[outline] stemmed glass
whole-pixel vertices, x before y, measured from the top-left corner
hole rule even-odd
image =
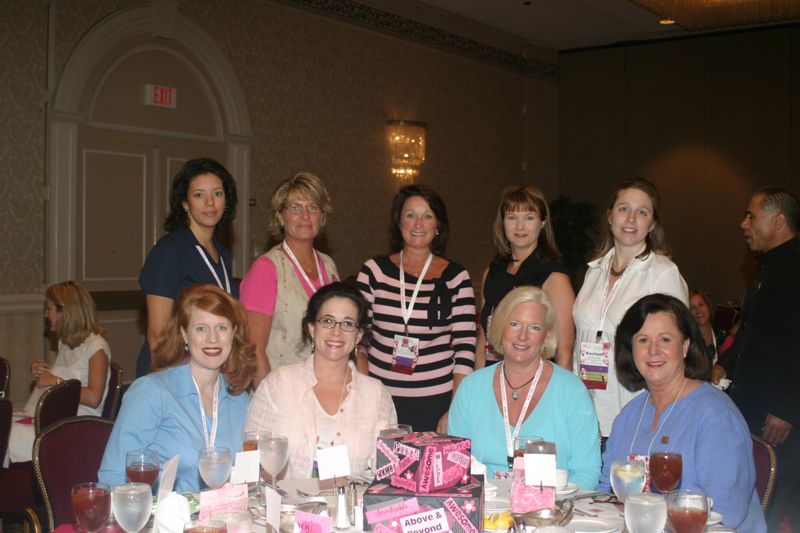
[[[114,515],[121,528],[127,533],[138,533],[145,525],[150,517],[153,505],[151,486],[146,483],[135,482],[118,485],[114,490],[112,500]]]
[[[160,471],[160,459],[158,453],[154,451],[145,449],[126,452],[126,472],[127,480],[132,483],[145,483],[150,485],[151,489],[155,487]]]
[[[111,492],[108,484],[96,482],[75,484],[71,490],[71,503],[74,516],[79,530],[91,533],[99,531],[109,517],[111,506]]]
[[[679,483],[682,476],[682,454],[673,452],[653,452],[650,456],[649,463],[650,473],[650,477],[653,483],[660,493],[665,493],[675,490]]]
[[[210,489],[217,489],[223,486],[229,477],[231,469],[231,454],[230,449],[222,447],[210,447],[200,449],[198,464],[200,474],[203,480]]]
[[[412,426],[405,424],[394,424],[392,425],[388,425],[379,431],[379,437],[386,438],[398,437],[404,435],[413,433]]]
[[[272,482],[272,489],[276,491],[277,485],[277,477],[286,465],[288,458],[288,438],[280,435],[271,435],[262,439],[259,444],[261,467],[271,476]]]
[[[183,529],[183,533],[226,533],[227,530],[225,522],[217,520],[192,520],[185,523]]]
[[[704,530],[708,515],[709,505],[707,496],[702,491],[690,490],[684,490],[682,491],[673,491],[667,494],[667,505],[669,521],[674,533],[700,533]]]
[[[627,497],[634,494],[643,492],[646,476],[645,462],[637,460],[618,460],[612,462],[610,473],[611,484],[616,497],[624,502]]]
[[[660,533],[663,529],[666,523],[667,515],[667,504],[663,495],[647,493],[640,494],[632,494],[627,497],[624,504],[624,513],[625,525],[630,533]]]

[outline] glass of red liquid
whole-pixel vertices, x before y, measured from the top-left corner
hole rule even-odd
[[[104,526],[110,515],[111,503],[111,492],[108,484],[96,482],[75,484],[71,490],[71,502],[73,514],[76,521],[76,529],[82,532],[95,533]]]
[[[650,479],[660,493],[664,493],[675,490],[679,483],[682,476],[682,457],[680,453],[670,452],[654,452],[650,454],[649,465]]]
[[[145,449],[126,452],[126,474],[128,482],[149,484],[151,489],[155,487],[160,471],[160,458],[158,453],[154,451]]]
[[[227,533],[226,523],[218,520],[192,520],[184,524],[183,533]]]
[[[667,509],[668,519],[674,533],[703,533],[708,515],[709,506],[706,494],[701,491],[691,490],[684,490],[682,491],[672,491],[667,494]]]

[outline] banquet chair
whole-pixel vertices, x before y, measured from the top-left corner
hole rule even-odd
[[[118,410],[123,374],[123,370],[117,363],[112,361],[110,364],[110,375],[107,387],[108,391],[105,400],[102,412],[102,417],[111,421],[115,420]]]
[[[35,426],[35,434],[38,435],[49,426],[62,419],[76,416],[80,400],[81,382],[76,379],[70,379],[58,383],[45,390],[37,403],[34,420]]]
[[[113,422],[100,417],[86,416],[76,416],[64,419],[45,429],[35,440],[33,452],[33,462],[36,484],[41,494],[47,516],[42,520],[45,531],[52,531],[61,524],[74,524],[70,494],[72,486],[82,482],[97,481],[97,475],[107,442],[113,427]]]
[[[0,468],[0,513],[10,513],[20,511],[26,507],[34,504],[35,500],[33,488],[33,482],[32,469],[24,466],[11,464],[9,468]],[[6,399],[0,399],[0,458],[4,457],[7,450],[12,423],[12,403]]]
[[[762,510],[766,512],[769,507],[774,491],[775,482],[777,475],[777,455],[772,445],[756,435],[751,434],[753,445],[753,455],[756,473],[756,489],[761,501]]]
[[[11,374],[10,364],[8,360],[4,358],[0,357],[0,399],[9,397],[10,381],[10,372]]]

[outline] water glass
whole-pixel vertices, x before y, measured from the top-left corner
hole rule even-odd
[[[150,484],[134,482],[120,485],[115,488],[112,497],[112,506],[116,520],[121,528],[127,533],[137,533],[145,526],[151,515],[153,502]]]
[[[128,482],[137,483],[145,483],[150,485],[151,489],[155,487],[160,471],[160,458],[158,453],[152,450],[142,449],[126,452],[126,474]]]
[[[630,533],[660,533],[663,529],[666,523],[667,515],[667,504],[663,495],[657,494],[644,493],[629,495],[624,504],[624,511],[625,525]]]
[[[212,447],[208,448],[202,448],[199,453],[198,466],[201,477],[208,487],[212,489],[217,489],[223,486],[228,479],[231,469],[231,453],[228,448],[220,447]]]
[[[227,533],[227,531],[225,523],[217,520],[191,520],[185,523],[183,529],[183,533]]]
[[[388,425],[379,431],[379,437],[386,438],[390,438],[397,437],[408,434],[412,434],[412,426],[405,424],[394,424],[392,425]]]
[[[544,439],[542,437],[533,435],[519,435],[513,440],[514,450],[514,457],[523,457],[529,445],[534,446],[538,445],[540,443],[544,443]]]
[[[108,484],[96,482],[75,484],[71,490],[71,504],[78,530],[89,533],[96,533],[104,524],[108,520],[111,508],[111,492]]]
[[[644,462],[637,460],[618,460],[612,462],[610,473],[611,484],[614,492],[618,499],[625,502],[627,497],[633,494],[641,493],[643,491],[646,478],[646,471]]]
[[[682,476],[682,454],[673,452],[652,452],[649,461],[650,477],[653,484],[659,492],[666,493],[676,489]]]
[[[249,511],[236,511],[227,510],[223,511],[216,511],[211,513],[210,518],[212,521],[216,521],[224,523],[226,527],[227,533],[250,533],[251,529],[251,516]]]
[[[272,435],[263,439],[260,443],[259,452],[260,450],[260,463],[265,472],[271,476],[273,490],[277,489],[277,478],[286,465],[288,458],[288,438],[280,435]]]
[[[667,507],[669,522],[674,533],[703,533],[708,516],[709,504],[706,494],[701,491],[693,490],[671,491],[667,496]]]

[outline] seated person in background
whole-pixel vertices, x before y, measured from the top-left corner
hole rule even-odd
[[[185,289],[154,351],[151,373],[136,380],[124,396],[122,406],[105,451],[98,475],[99,480],[113,487],[126,481],[126,452],[138,449],[149,449],[159,453],[161,463],[180,453],[180,460],[174,490],[181,492],[197,492],[201,487],[198,466],[198,451],[206,446],[227,447],[234,454],[242,449],[242,432],[248,405],[248,395],[244,393],[250,384],[255,368],[254,347],[249,343],[245,309],[225,291],[214,285],[197,285]]]
[[[87,290],[76,282],[69,281],[49,286],[46,292],[46,305],[44,313],[49,329],[58,339],[58,354],[52,366],[41,359],[33,361],[31,371],[36,380],[34,388],[21,414],[27,417],[34,417],[37,404],[45,390],[59,382],[70,379],[78,379],[82,385],[77,415],[101,416],[109,377],[109,361],[111,353],[108,343],[102,336],[103,331],[97,323],[95,303]],[[14,423],[9,441],[9,459],[13,462],[31,461],[34,436],[34,425]]]
[[[374,462],[377,435],[385,426],[397,423],[395,408],[390,394],[379,380],[359,373],[353,363],[355,349],[364,332],[367,316],[367,304],[357,289],[341,282],[333,282],[317,291],[310,299],[302,324],[304,342],[311,345],[313,354],[303,361],[273,369],[257,389],[253,397],[246,423],[246,432],[265,430],[288,437],[289,455],[286,477],[310,477],[315,468],[318,450],[332,446],[347,445],[351,472],[358,473]]]
[[[477,371],[465,377],[456,393],[449,415],[448,433],[472,439],[472,455],[487,466],[487,474],[500,476],[509,471],[508,457],[513,455],[513,438],[518,435],[536,435],[556,444],[558,468],[569,470],[569,480],[584,489],[592,489],[596,485],[600,471],[598,422],[592,402],[582,382],[573,374],[547,360],[554,356],[558,333],[554,304],[544,290],[524,285],[510,291],[493,311],[489,335],[490,342],[503,357],[503,362]]]
[[[707,354],[711,360],[712,364],[716,362],[721,352],[721,346],[726,337],[727,332],[722,329],[715,329],[713,325],[713,310],[715,308],[706,292],[694,290],[690,292],[689,304],[691,312],[695,319],[704,342]]]
[[[662,294],[652,294],[639,300],[629,308],[618,327],[615,339],[615,361],[621,383],[632,391],[647,389],[627,404],[614,421],[603,459],[603,471],[597,490],[610,491],[610,468],[613,460],[627,459],[631,454],[646,461],[651,452],[666,451],[682,453],[682,476],[679,489],[700,489],[713,499],[713,509],[723,515],[723,524],[742,533],[767,531],[758,496],[755,490],[755,471],[749,430],[738,409],[726,395],[706,382],[710,373],[710,361],[704,351],[705,343],[688,308],[676,298]]]

